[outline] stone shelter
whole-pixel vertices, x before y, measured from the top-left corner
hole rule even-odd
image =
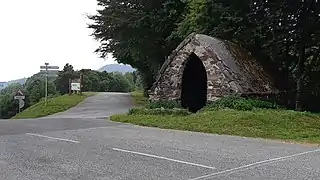
[[[165,101],[170,100],[179,101],[183,107],[187,108],[191,111],[195,112],[205,106],[207,102],[214,101],[224,96],[234,94],[238,94],[254,92],[264,93],[265,92],[272,92],[275,88],[270,78],[263,69],[261,65],[252,57],[250,53],[234,43],[205,35],[192,33],[178,46],[168,58],[160,69],[155,81],[149,92],[149,97],[151,101]]]

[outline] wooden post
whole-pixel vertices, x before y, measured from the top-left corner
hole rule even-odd
[[[69,95],[73,94],[72,93],[71,88],[71,78],[69,78],[69,86],[68,84],[69,90]]]
[[[80,95],[82,95],[83,81],[83,75],[81,71],[80,73]]]

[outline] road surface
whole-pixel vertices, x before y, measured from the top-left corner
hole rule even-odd
[[[313,180],[320,179],[320,147],[307,145],[288,144],[274,141],[199,133],[150,128],[112,122],[105,119],[114,113],[125,112],[132,106],[132,102],[128,94],[110,93],[102,93],[86,100],[78,106],[68,111],[45,118],[30,120],[22,120],[0,121],[0,180],[38,180],[42,179],[67,180],[118,180],[122,179],[129,180],[145,180],[149,179],[170,180],[200,180],[209,179],[230,180],[299,179]]]

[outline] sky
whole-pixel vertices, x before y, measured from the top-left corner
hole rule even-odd
[[[95,14],[98,7],[96,0],[0,0],[0,81],[7,81],[31,76],[40,71],[40,66],[47,62],[51,65],[58,66],[62,69],[65,64],[69,63],[74,66],[74,69],[98,69],[107,64],[111,64],[116,63],[111,56],[103,60],[94,52],[100,44],[91,37],[92,30],[87,28],[87,23],[91,22],[86,18],[85,14]]]

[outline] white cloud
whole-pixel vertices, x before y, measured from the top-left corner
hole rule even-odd
[[[101,59],[93,51],[100,45],[90,35],[92,31],[86,27],[89,20],[85,18],[85,13],[94,14],[97,8],[97,2],[94,0],[27,0],[2,0],[0,3],[0,21],[1,25],[0,32],[0,81],[5,81],[30,76],[39,71],[39,66],[47,62],[53,65],[57,65],[62,68],[66,63],[70,63],[77,69],[86,68],[97,69],[106,64],[114,63],[114,59],[108,58],[107,60]]]

